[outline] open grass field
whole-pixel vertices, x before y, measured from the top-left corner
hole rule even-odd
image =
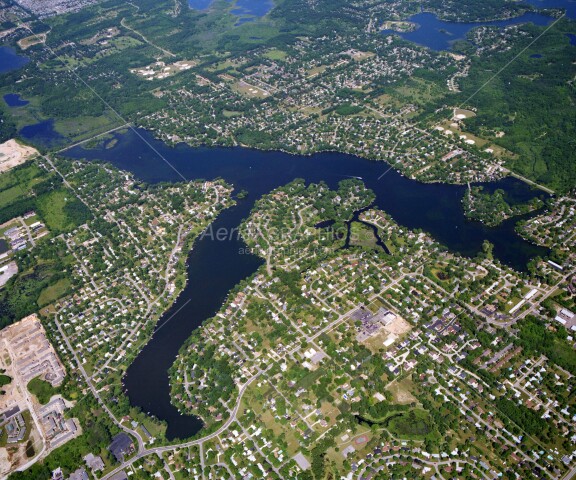
[[[1,208],[12,203],[18,199],[24,196],[26,192],[20,187],[21,186],[16,185],[0,191],[0,208]]]
[[[242,114],[242,112],[235,111],[229,110],[223,110],[223,115],[228,118],[239,116],[243,115]]]
[[[369,249],[376,249],[377,247],[376,238],[372,229],[363,224],[359,222],[351,222],[351,244],[354,245]]]
[[[240,81],[235,84],[232,87],[234,91],[250,98],[257,98],[261,99],[269,96],[269,93],[257,86],[247,83],[243,81]]]
[[[395,381],[388,385],[387,389],[392,393],[393,399],[393,403],[398,404],[409,404],[413,402],[417,402],[417,400],[412,393],[414,386],[411,376],[409,376],[399,381]]]
[[[53,284],[45,288],[41,293],[37,301],[39,307],[43,307],[57,300],[66,294],[71,287],[71,283],[69,279],[65,278],[59,280]]]
[[[55,123],[55,130],[71,140],[72,143],[84,140],[92,137],[101,133],[120,126],[122,123],[115,115],[110,112],[106,112],[100,116],[84,116],[67,119],[57,120]]]
[[[283,61],[287,56],[287,53],[281,50],[276,49],[272,49],[263,54],[263,56],[271,60],[279,61]]]
[[[18,41],[18,45],[23,51],[32,46],[40,43],[44,43],[46,41],[47,35],[44,33],[39,33],[39,34],[26,37]]]
[[[41,180],[40,179],[44,171],[34,163],[28,163],[28,164],[19,168],[0,175],[0,193],[12,187],[18,187],[23,193]]]
[[[437,84],[417,77],[413,77],[394,89],[396,93],[393,97],[403,99],[408,102],[418,105],[423,105],[438,100],[445,92],[443,88]]]
[[[328,65],[322,65],[315,67],[308,70],[308,78],[312,78],[324,72],[328,67]]]
[[[73,194],[63,189],[59,189],[51,192],[43,197],[38,205],[41,215],[45,220],[48,228],[52,231],[63,231],[71,227],[71,222],[64,210],[65,204],[73,199]]]

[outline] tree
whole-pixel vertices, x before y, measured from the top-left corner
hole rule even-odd
[[[482,246],[482,250],[486,257],[487,258],[491,260],[493,259],[493,250],[494,246],[490,241],[486,240],[484,240]]]

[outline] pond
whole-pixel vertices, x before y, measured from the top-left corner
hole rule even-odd
[[[30,125],[24,126],[18,133],[25,139],[36,146],[43,147],[53,147],[63,143],[65,139],[60,133],[55,130],[54,125],[54,119],[49,119]]]
[[[16,94],[11,93],[3,96],[3,98],[5,102],[8,106],[13,108],[16,107],[21,107],[29,104],[29,101],[25,100],[18,94]]]

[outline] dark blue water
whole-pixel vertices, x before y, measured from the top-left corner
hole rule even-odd
[[[54,119],[49,119],[41,122],[23,127],[19,132],[22,137],[36,146],[49,148],[63,144],[64,140],[65,140],[63,136],[54,129]]]
[[[567,34],[566,34],[569,39],[570,44],[574,46],[576,46],[576,35],[574,34],[569,33]]]
[[[183,145],[172,148],[157,140],[144,130],[139,132],[187,179],[212,179],[220,177],[233,184],[237,191],[245,188],[250,194],[235,206],[222,213],[213,224],[214,231],[223,228],[233,230],[247,217],[256,200],[264,194],[297,178],[303,178],[309,182],[325,182],[333,189],[343,178],[359,177],[376,193],[376,205],[389,213],[402,225],[427,231],[451,249],[466,255],[474,255],[480,251],[483,239],[493,242],[495,256],[506,263],[523,270],[528,260],[537,255],[545,255],[547,251],[523,241],[514,231],[514,221],[508,221],[493,229],[465,219],[460,203],[466,187],[437,184],[422,184],[405,178],[381,162],[373,162],[350,155],[335,153],[324,153],[311,156],[294,156],[278,152],[265,152],[241,148],[193,148]],[[197,327],[217,312],[231,288],[255,272],[262,261],[257,257],[239,253],[245,246],[239,238],[221,242],[206,237],[197,241],[188,258],[188,283],[173,307],[158,323],[159,327],[169,321],[165,328],[160,328],[130,367],[124,379],[125,388],[132,404],[168,423],[167,437],[171,439],[189,437],[199,432],[202,425],[198,418],[181,415],[170,402],[168,370],[172,365],[183,343]],[[91,150],[75,147],[66,153],[69,157],[106,160],[148,182],[180,181],[178,174],[152,151],[136,134],[131,131],[125,134],[116,134],[117,144],[111,149],[100,147]],[[511,201],[524,201],[540,194],[516,179],[511,178],[485,185],[487,190],[505,189]]]
[[[22,99],[19,94],[7,94],[3,96],[3,98],[6,104],[10,107],[20,107],[29,104],[29,101]]]
[[[530,55],[530,58],[534,58],[537,59],[542,58],[542,55],[540,54],[534,54]]]
[[[408,18],[408,21],[418,24],[418,28],[412,32],[395,32],[391,30],[385,30],[381,33],[387,34],[394,33],[405,39],[437,51],[445,50],[449,50],[453,41],[464,39],[467,33],[472,29],[481,26],[505,26],[526,23],[530,22],[542,26],[547,25],[553,21],[551,17],[536,13],[527,13],[523,15],[512,19],[473,23],[458,23],[441,20],[433,13],[419,13]]]
[[[10,247],[5,239],[0,239],[0,254],[3,254],[9,251],[10,249]]]
[[[25,65],[30,60],[25,56],[19,55],[10,47],[0,47],[0,74],[19,69]]]
[[[494,252],[503,262],[518,269],[523,269],[530,258],[543,251],[527,243],[514,233],[513,229],[489,228],[477,223],[467,221],[463,214],[460,202],[466,187],[441,184],[423,184],[409,179],[390,169],[380,181],[376,179],[389,168],[386,163],[369,161],[351,155],[336,153],[323,153],[312,156],[291,155],[279,152],[267,152],[242,148],[192,148],[182,144],[173,148],[154,138],[142,129],[141,134],[187,179],[212,179],[220,177],[233,184],[237,190],[246,189],[252,200],[298,177],[310,182],[325,181],[330,187],[336,187],[339,181],[350,176],[361,177],[368,188],[373,189],[377,197],[376,204],[392,215],[397,222],[409,228],[420,228],[430,233],[439,241],[455,251],[471,257],[480,251],[483,240],[487,239],[496,245]],[[100,148],[88,150],[78,147],[67,151],[67,155],[79,158],[106,160],[148,182],[177,181],[179,176],[155,155],[153,151],[132,132],[116,135],[118,142],[113,149]],[[486,189],[490,191],[499,188],[512,192],[521,202],[541,194],[519,180],[508,178],[499,182],[487,184]]]
[[[564,9],[566,12],[566,17],[573,19],[576,19],[576,0],[523,0],[523,2],[532,6],[538,9],[556,8],[560,9]]]

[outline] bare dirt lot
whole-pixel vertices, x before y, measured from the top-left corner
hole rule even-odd
[[[388,325],[384,327],[384,330],[389,333],[399,336],[404,334],[410,331],[412,327],[408,322],[401,317],[397,316],[395,320]]]
[[[0,268],[0,287],[4,286],[13,276],[17,274],[18,268],[16,262],[11,262],[4,266]]]
[[[0,173],[5,172],[23,163],[34,156],[38,154],[37,150],[31,147],[22,145],[18,143],[13,139],[12,139],[0,144]]]
[[[17,41],[19,47],[23,50],[25,50],[30,47],[37,44],[45,43],[47,37],[47,33],[41,33],[37,35],[28,36]]]

